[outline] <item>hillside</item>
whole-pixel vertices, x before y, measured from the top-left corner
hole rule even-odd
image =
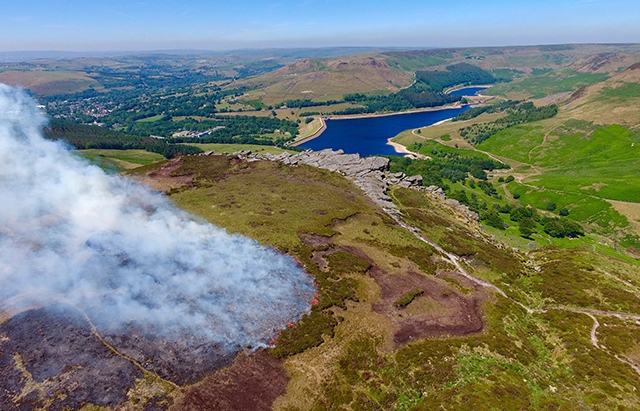
[[[415,72],[419,70],[441,70],[452,64],[469,63],[489,71],[503,80],[512,80],[550,71],[567,68],[582,73],[612,73],[633,63],[636,53],[640,52],[640,47],[636,45],[562,45],[550,46],[485,48],[439,49],[384,52],[375,54],[359,55],[334,59],[305,59],[272,72],[237,83],[258,89],[245,96],[252,99],[260,99],[268,106],[287,100],[307,98],[316,101],[339,99],[345,94],[356,93],[391,93],[410,85]]]
[[[178,362],[152,346],[109,335],[113,352],[135,352],[136,362],[105,349],[98,333],[77,314],[54,315],[35,309],[2,320],[3,352],[0,363],[4,394],[3,409],[48,407],[47,395],[56,406],[173,410],[188,409],[320,410],[325,409],[420,409],[473,407],[477,409],[547,409],[638,408],[640,399],[633,389],[639,383],[637,350],[639,265],[591,250],[550,247],[523,253],[501,245],[443,201],[424,192],[394,186],[389,193],[402,215],[397,222],[340,174],[305,166],[289,167],[272,161],[248,161],[236,156],[194,156],[146,166],[134,172],[150,184],[167,191],[176,204],[233,232],[242,233],[298,258],[318,284],[317,304],[301,322],[283,331],[273,349],[242,353],[231,363]],[[106,363],[109,371],[92,380],[100,389],[118,374],[118,385],[111,385],[107,396],[88,389],[86,377]],[[38,351],[85,346],[85,355],[77,359],[62,350],[46,362],[37,361]],[[41,328],[46,338],[28,342],[24,326],[40,327],[43,322],[58,324],[54,329]],[[185,377],[192,367],[204,376],[193,381],[172,376],[170,369]]]
[[[590,86],[586,86],[575,91],[565,103],[564,107],[572,118],[590,121],[600,124],[620,124],[635,129],[640,127],[638,120],[640,116],[640,63],[636,62],[617,74],[612,76],[606,80]]]
[[[395,92],[410,85],[412,74],[408,72],[393,69],[382,57],[364,55],[325,60],[315,59],[303,59],[293,64],[253,79],[238,83],[240,85],[246,84],[253,88],[258,86],[259,90],[251,93],[250,97],[261,99],[265,105],[273,105],[286,100],[303,99],[310,99],[318,101],[341,99],[344,94],[357,93],[384,93]]]
[[[580,60],[567,68],[496,86],[483,93],[501,98],[516,97],[537,97],[534,101],[540,106],[555,103],[559,106],[558,114],[553,118],[513,125],[505,129],[495,126],[505,114],[483,114],[478,117],[458,122],[451,122],[399,135],[396,141],[409,146],[429,140],[452,146],[470,148],[492,155],[511,165],[515,181],[505,182],[504,175],[496,175],[490,180],[499,187],[499,193],[513,205],[530,205],[545,213],[550,209],[556,211],[565,208],[570,212],[568,218],[578,221],[590,232],[604,237],[600,241],[625,250],[636,257],[640,238],[640,203],[638,179],[637,145],[639,141],[640,73],[638,63],[640,56],[614,55],[601,55]],[[496,131],[485,133],[481,140],[473,140],[474,136],[493,127]],[[533,235],[536,245],[542,245],[546,240]],[[515,227],[517,222],[505,218],[505,223]],[[621,70],[617,65],[631,63]]]

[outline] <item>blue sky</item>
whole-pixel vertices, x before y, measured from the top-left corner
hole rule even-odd
[[[640,42],[640,2],[636,0],[532,0],[527,1],[469,0],[447,1],[423,0],[301,0],[297,1],[255,0],[206,1],[202,0],[114,0],[106,1],[84,0],[5,0],[0,3],[0,51],[53,50],[77,51],[151,50],[188,48],[218,50],[242,48],[344,46],[436,47],[581,43]]]

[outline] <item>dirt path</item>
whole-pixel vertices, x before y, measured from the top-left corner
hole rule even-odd
[[[600,348],[599,344],[598,346],[597,330],[600,325],[597,319],[594,315],[587,313],[586,315],[593,319],[594,323],[591,332],[591,341],[594,347],[596,348]]]
[[[552,128],[544,135],[542,143],[537,146],[533,147],[529,152],[527,156],[528,159],[531,164],[531,159],[533,151],[539,148],[544,147],[546,146],[547,140],[550,133],[556,130],[559,126],[556,126]]]

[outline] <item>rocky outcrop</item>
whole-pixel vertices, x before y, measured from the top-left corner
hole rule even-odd
[[[452,199],[447,200],[442,188],[436,186],[422,187],[423,178],[419,175],[408,176],[401,172],[395,173],[389,173],[389,159],[382,157],[361,157],[357,154],[346,154],[341,150],[324,149],[319,151],[308,150],[293,155],[287,152],[276,155],[268,153],[262,154],[256,153],[246,150],[234,153],[234,155],[249,162],[262,160],[279,161],[286,165],[293,166],[303,164],[340,173],[351,180],[367,194],[370,198],[387,212],[393,214],[398,213],[397,207],[386,193],[390,185],[395,185],[406,188],[410,188],[424,191],[445,202],[468,220],[478,221],[478,215],[457,201]],[[200,155],[212,155],[214,152],[207,152]]]

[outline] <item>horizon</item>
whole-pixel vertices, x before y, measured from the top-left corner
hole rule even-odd
[[[120,57],[143,55],[170,55],[181,54],[189,56],[201,53],[212,54],[228,54],[248,52],[274,51],[315,50],[346,50],[355,51],[359,50],[368,51],[401,51],[439,49],[456,49],[454,50],[481,48],[520,48],[554,46],[625,46],[640,45],[640,42],[613,42],[557,43],[523,44],[503,45],[469,46],[447,47],[414,47],[392,46],[385,47],[381,46],[348,46],[286,47],[253,47],[226,49],[204,49],[188,48],[166,49],[130,50],[105,50],[101,51],[83,50],[28,50],[0,51],[0,62],[7,63],[16,63],[22,61],[49,59],[99,58]]]
[[[170,0],[148,4],[144,1],[130,2],[115,0],[107,4],[95,1],[73,2],[53,5],[43,0],[37,0],[28,5],[21,3],[0,6],[0,53],[50,52],[109,53],[119,52],[132,53],[173,50],[186,50],[223,52],[236,50],[357,47],[414,49],[439,48],[525,46],[555,44],[631,44],[640,42],[640,11],[633,0],[567,0],[560,2],[545,0],[535,3],[516,1],[506,3],[495,0],[479,3],[468,0],[461,0],[455,6],[409,0],[391,5],[378,0],[366,2],[359,0],[344,4],[335,0],[305,0],[286,3],[270,2],[260,3],[244,0],[226,6],[223,10],[199,0],[186,0],[177,5]]]

